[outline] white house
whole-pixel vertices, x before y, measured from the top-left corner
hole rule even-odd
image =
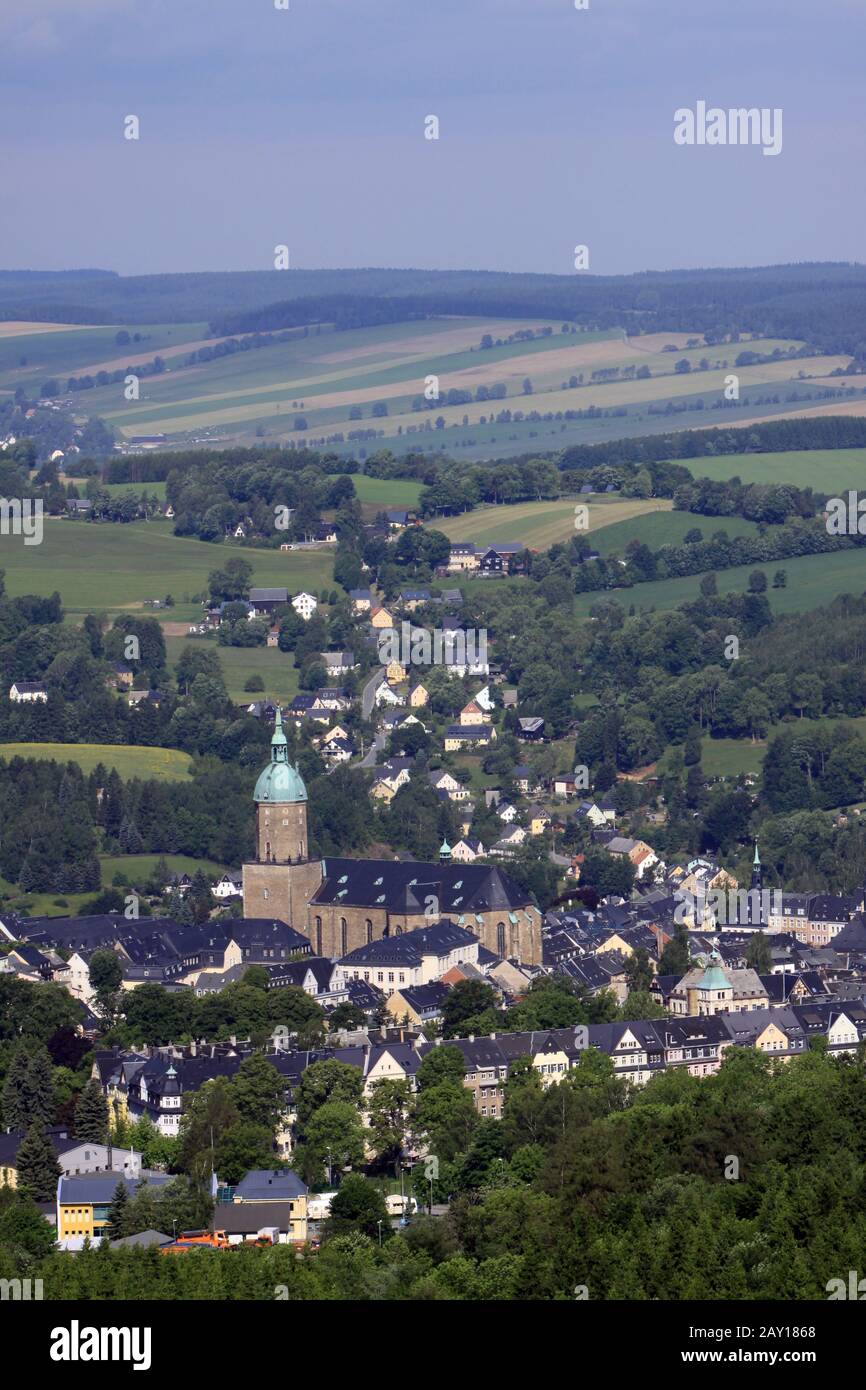
[[[9,699],[16,703],[47,702],[48,696],[47,689],[44,684],[38,682],[16,681],[9,689]]]
[[[291,603],[294,610],[304,620],[308,622],[318,605],[318,600],[310,593],[303,591],[292,598]]]
[[[226,874],[221,877],[212,887],[213,896],[219,899],[223,899],[242,895],[242,876],[233,876]]]

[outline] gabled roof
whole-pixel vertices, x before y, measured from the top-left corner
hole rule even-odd
[[[532,904],[532,896],[498,867],[473,864],[461,865],[412,861],[407,863],[390,860],[361,860],[327,857],[323,862],[323,883],[312,898],[312,903],[379,907],[394,911],[407,901],[406,893],[416,905],[412,910],[424,912],[424,899],[430,895],[437,897],[441,915],[459,919],[462,914],[515,910]],[[468,916],[465,925],[472,928],[472,921]]]
[[[234,1190],[234,1199],[248,1202],[264,1200],[283,1201],[295,1199],[307,1193],[308,1189],[297,1174],[290,1170],[251,1170],[246,1173],[244,1177]]]

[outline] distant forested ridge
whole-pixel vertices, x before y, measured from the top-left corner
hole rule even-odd
[[[866,265],[827,263],[739,269],[649,272],[621,276],[517,274],[501,272],[370,269],[214,272],[124,277],[108,272],[0,272],[0,318],[102,323],[209,322],[213,332],[221,334],[296,326],[303,322],[340,321],[346,328],[441,314],[550,319],[573,322],[599,329],[621,327],[631,332],[680,331],[705,334],[710,343],[744,332],[801,340],[829,352],[848,352],[866,361]]]

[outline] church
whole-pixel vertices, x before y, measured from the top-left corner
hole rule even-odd
[[[259,776],[254,793],[256,824],[256,859],[243,866],[244,917],[280,919],[308,937],[316,954],[336,959],[369,942],[408,931],[447,918],[476,935],[483,946],[500,957],[531,965],[542,963],[541,914],[531,895],[497,867],[478,864],[429,863],[331,857],[311,859],[308,852],[306,787],[297,768],[289,761],[287,742],[278,710],[269,763]]]

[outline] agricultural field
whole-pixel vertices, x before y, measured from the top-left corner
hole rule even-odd
[[[78,764],[86,775],[102,764],[109,769],[115,768],[122,779],[140,778],[162,781],[185,780],[191,771],[192,761],[189,755],[178,750],[131,745],[0,742],[0,757],[8,761],[16,757]]]
[[[151,360],[156,354],[167,358],[173,353],[188,352],[192,346],[204,344],[207,327],[206,323],[124,326],[131,339],[128,345],[118,346],[116,339],[120,325],[87,326],[37,323],[2,323],[0,327],[0,390],[15,390],[18,386],[37,394],[45,380],[56,376],[64,390],[68,376],[81,376],[102,370],[111,371]],[[86,392],[81,396],[84,402],[92,392]]]
[[[850,361],[847,357],[772,358],[801,346],[789,339],[755,339],[709,347],[696,335],[664,332],[629,338],[622,330],[562,333],[562,323],[491,318],[449,317],[336,332],[324,326],[300,337],[187,365],[188,352],[208,343],[203,323],[140,327],[141,341],[118,349],[114,329],[21,325],[34,331],[0,338],[0,392],[37,387],[49,376],[90,375],[162,356],[167,366],[161,374],[142,378],[140,400],[125,401],[121,382],[92,388],[81,395],[81,410],[100,415],[123,437],[164,432],[174,444],[282,442],[329,444],[343,451],[369,452],[379,439],[394,448],[443,446],[462,457],[502,456],[528,448],[554,448],[569,442],[670,428],[673,413],[679,425],[733,423],[798,410],[786,397],[792,389],[814,389],[834,389],[844,381],[827,375]],[[578,421],[495,421],[502,410],[530,412],[592,411]],[[742,397],[738,408],[711,412],[732,369],[739,375]],[[431,375],[438,378],[440,398],[429,410],[412,409]],[[766,363],[735,368],[735,358],[746,349],[771,357]],[[475,400],[478,389],[502,383],[507,396],[491,401]],[[468,404],[447,405],[447,393],[452,389],[471,394]],[[509,336],[531,328],[539,335],[528,341],[508,342]],[[366,441],[357,432],[377,431]],[[480,348],[485,336],[493,346]]]
[[[307,588],[316,593],[333,584],[333,555],[324,550],[287,552],[212,544],[173,535],[170,522],[160,520],[119,525],[47,518],[45,522],[43,543],[35,547],[5,540],[0,551],[0,566],[5,572],[6,592],[13,597],[27,593],[46,595],[59,591],[66,611],[72,616],[101,611],[112,613],[141,610],[148,614],[147,601],[172,595],[176,606],[168,611],[174,620],[189,622],[201,616],[201,607],[194,597],[206,591],[208,575],[234,555],[241,555],[254,565],[254,585],[286,585],[291,592]]]
[[[689,512],[669,510],[660,510],[614,521],[600,529],[594,538],[595,547],[601,555],[620,554],[633,539],[644,543],[653,551],[665,545],[677,545],[682,543],[686,534],[693,530],[700,530],[703,539],[710,539],[715,532],[723,530],[731,537],[757,534],[757,524],[740,517],[710,517]]]
[[[774,614],[806,611],[828,604],[838,595],[846,593],[860,595],[866,590],[866,554],[860,549],[842,551],[770,562],[762,566],[750,565],[719,571],[717,577],[719,593],[746,592],[749,576],[755,568],[763,568],[770,586],[776,569],[783,569],[787,576],[787,587],[780,589],[767,588],[767,597]],[[662,580],[627,588],[578,595],[575,600],[577,615],[587,616],[591,607],[600,601],[613,600],[627,612],[633,608],[636,613],[653,610],[666,611],[699,597],[702,574],[689,577]]]
[[[537,412],[647,406],[672,399],[722,398],[730,365],[687,373],[675,372],[676,354],[649,354],[636,363],[634,352],[620,336],[580,347],[580,336],[567,335],[568,346],[496,360],[496,350],[472,354],[478,364],[471,367],[434,354],[422,358],[408,349],[399,366],[380,368],[361,361],[335,372],[298,379],[284,369],[280,380],[254,385],[268,365],[257,360],[298,346],[285,344],[245,354],[240,366],[236,357],[219,359],[220,371],[233,368],[220,391],[210,379],[210,363],[144,379],[139,403],[124,402],[119,384],[88,392],[88,405],[124,434],[162,432],[182,438],[208,428],[236,433],[236,427],[265,425],[280,437],[309,443],[365,426],[383,430],[386,437],[427,432],[441,418],[444,430],[478,424],[505,409]],[[847,364],[848,357],[812,357],[793,361],[783,360],[737,369],[742,392],[748,388],[787,389]],[[505,400],[448,405],[444,400],[429,411],[413,412],[412,405],[430,374],[438,376],[441,397],[452,388],[471,391],[502,381],[508,390]],[[648,366],[649,378],[589,382],[593,370],[623,369]],[[384,401],[388,415],[373,416],[373,405]],[[585,382],[571,387],[567,381],[582,374]],[[556,345],[564,340],[555,336],[540,341]],[[299,415],[306,421],[306,429],[294,428]],[[259,370],[248,386],[244,382],[258,366]],[[532,392],[524,393],[528,378]],[[353,420],[353,408],[362,414]]]
[[[669,512],[673,503],[668,499],[616,499],[591,497],[579,500],[574,498],[554,501],[527,502],[480,508],[456,517],[435,518],[428,524],[454,541],[474,541],[480,545],[500,541],[524,542],[530,549],[543,550],[558,542],[565,542],[575,537],[575,506],[589,504],[589,528],[579,534],[592,535],[609,526],[628,523],[655,513]]]
[[[861,488],[866,484],[866,449],[851,448],[738,454],[696,459],[678,460],[696,477],[706,477],[716,481],[725,481],[736,476],[744,483],[785,483],[826,493]]]

